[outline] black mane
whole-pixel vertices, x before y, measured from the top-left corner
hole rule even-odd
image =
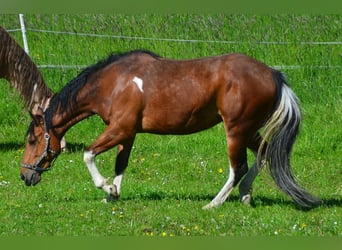
[[[90,66],[86,68],[77,76],[73,79],[64,87],[63,87],[61,91],[53,97],[48,108],[45,112],[45,116],[48,128],[52,127],[51,123],[52,117],[58,105],[61,105],[60,109],[62,112],[68,109],[71,110],[75,105],[76,96],[80,89],[82,89],[87,82],[88,78],[93,74],[104,68],[108,65],[125,57],[134,54],[138,54],[140,53],[147,54],[155,58],[161,58],[153,52],[146,50],[134,50],[122,53],[111,54],[105,59],[101,60],[95,64]]]

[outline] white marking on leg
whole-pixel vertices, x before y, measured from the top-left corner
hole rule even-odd
[[[216,196],[210,203],[203,207],[203,209],[208,209],[219,206],[220,205],[224,203],[229,196],[233,189],[234,180],[235,178],[235,174],[233,169],[230,165],[229,177],[227,181],[220,191]]]
[[[94,158],[95,160],[95,156],[92,152],[88,151],[85,151],[84,154],[84,161],[92,177],[92,179],[94,183],[97,188],[103,188],[106,182],[106,180],[99,172],[95,164]]]
[[[143,89],[143,80],[140,78],[135,76],[133,79],[133,81],[142,93],[144,92]]]
[[[122,180],[123,176],[123,174],[121,174],[114,177],[113,183],[116,187],[117,194],[118,196],[120,195],[121,187]]]

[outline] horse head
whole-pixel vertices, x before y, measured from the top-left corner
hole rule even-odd
[[[48,171],[51,167],[54,159],[56,159],[61,149],[60,146],[60,139],[52,132],[54,130],[48,129],[43,111],[31,114],[32,120],[27,133],[27,139],[25,147],[22,165],[20,173],[22,181],[24,179],[26,186],[35,185],[41,180],[41,174],[46,171]]]

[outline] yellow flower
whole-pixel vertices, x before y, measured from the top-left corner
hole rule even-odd
[[[223,169],[221,168],[219,168],[218,171],[221,175],[223,173]]]
[[[162,232],[162,236],[164,237],[168,235],[167,234],[166,232]]]

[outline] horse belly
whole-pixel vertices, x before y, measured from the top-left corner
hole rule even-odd
[[[144,115],[142,121],[142,128],[143,132],[147,132],[161,134],[188,134],[198,132],[212,127],[222,121],[221,117],[218,113],[217,109],[212,107],[207,107],[197,110],[187,110],[181,109],[177,110],[173,108],[169,109],[160,109],[149,112],[148,111],[148,115]]]

